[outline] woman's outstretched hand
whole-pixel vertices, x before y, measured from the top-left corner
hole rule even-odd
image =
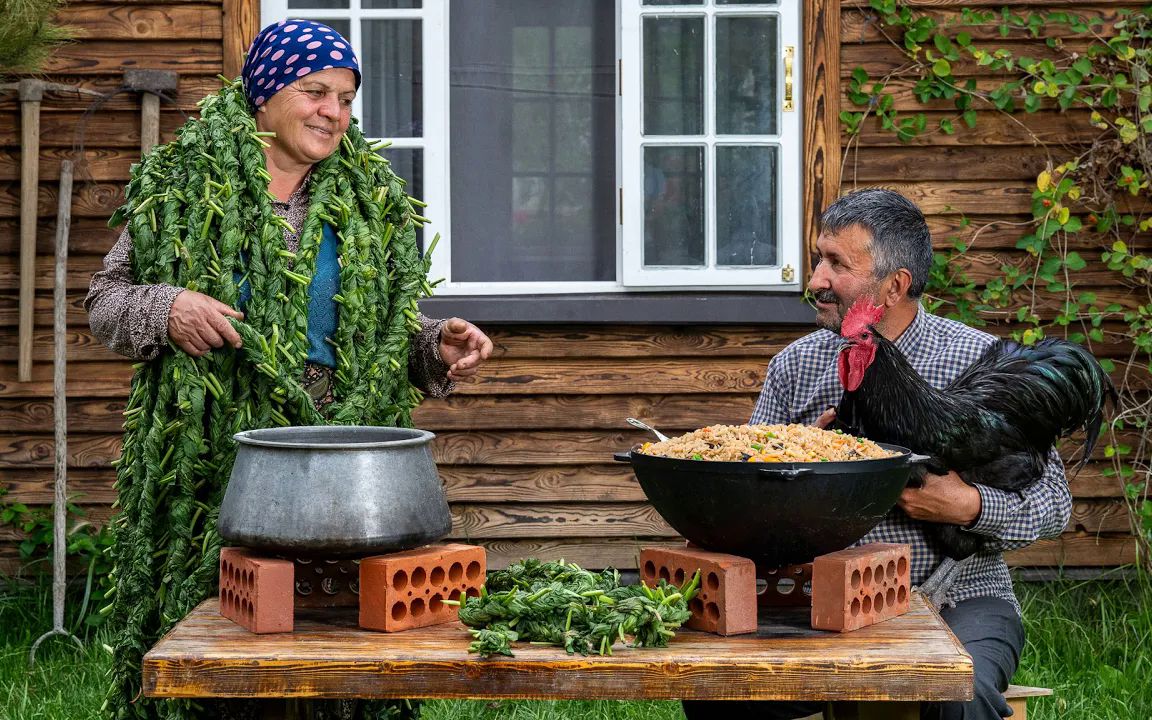
[[[448,365],[448,378],[455,382],[475,375],[479,366],[492,354],[493,344],[486,334],[473,324],[459,318],[450,318],[442,326],[439,345],[440,356],[444,363]]]
[[[243,313],[210,296],[191,290],[183,290],[177,295],[169,313],[168,324],[168,334],[173,343],[185,352],[195,357],[202,356],[214,348],[221,348],[226,343],[240,349],[242,340],[227,318],[243,319]]]

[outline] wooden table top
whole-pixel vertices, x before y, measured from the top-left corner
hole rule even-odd
[[[667,648],[626,648],[618,644],[611,656],[578,656],[550,646],[512,645],[516,657],[482,659],[466,650],[471,637],[459,622],[396,633],[379,633],[358,628],[354,609],[297,610],[295,633],[255,635],[219,615],[215,598],[202,603],[147,653],[143,666],[144,694],[157,697],[440,698],[605,699],[779,699],[802,700],[959,700],[972,698],[973,678],[971,659],[935,611],[914,593],[909,614],[843,635],[808,628],[807,610],[782,611],[754,635],[726,637],[680,629]]]

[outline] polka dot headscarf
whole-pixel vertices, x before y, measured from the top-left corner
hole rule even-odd
[[[313,72],[338,67],[351,69],[355,76],[357,89],[362,81],[357,58],[349,42],[331,27],[309,20],[289,19],[265,27],[255,38],[248,52],[242,71],[242,77],[246,95],[252,108],[258,108],[276,93],[296,80]]]

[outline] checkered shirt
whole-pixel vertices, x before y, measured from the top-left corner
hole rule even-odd
[[[1053,447],[1047,469],[1039,481],[1020,492],[1008,492],[975,484],[982,500],[981,514],[969,531],[988,538],[983,550],[964,564],[946,597],[946,605],[978,597],[998,597],[1013,603],[1019,609],[1002,551],[1025,547],[1037,539],[1061,534],[1068,521],[1071,509],[1071,498],[1061,461]],[[770,361],[763,388],[750,421],[754,424],[800,423],[812,425],[823,412],[838,403],[843,391],[837,372],[837,351],[842,339],[830,330],[819,330],[792,343]],[[933,387],[944,388],[996,341],[994,337],[963,324],[929,314],[921,307],[912,323],[895,343],[917,372]],[[893,508],[877,527],[860,540],[860,544],[874,542],[905,543],[912,546],[912,583],[922,584],[943,558],[927,543],[924,523],[909,518],[900,507]]]

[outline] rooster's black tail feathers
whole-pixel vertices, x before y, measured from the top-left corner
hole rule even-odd
[[[1111,379],[1089,351],[1081,346],[1061,339],[1049,338],[1027,346],[1010,341],[1000,341],[991,346],[978,361],[968,368],[950,387],[962,387],[981,396],[986,406],[1011,418],[1016,426],[1042,442],[1044,438],[1060,437],[1082,428],[1087,435],[1080,465],[1087,461],[1099,436],[1107,403],[1116,404],[1117,394]]]

